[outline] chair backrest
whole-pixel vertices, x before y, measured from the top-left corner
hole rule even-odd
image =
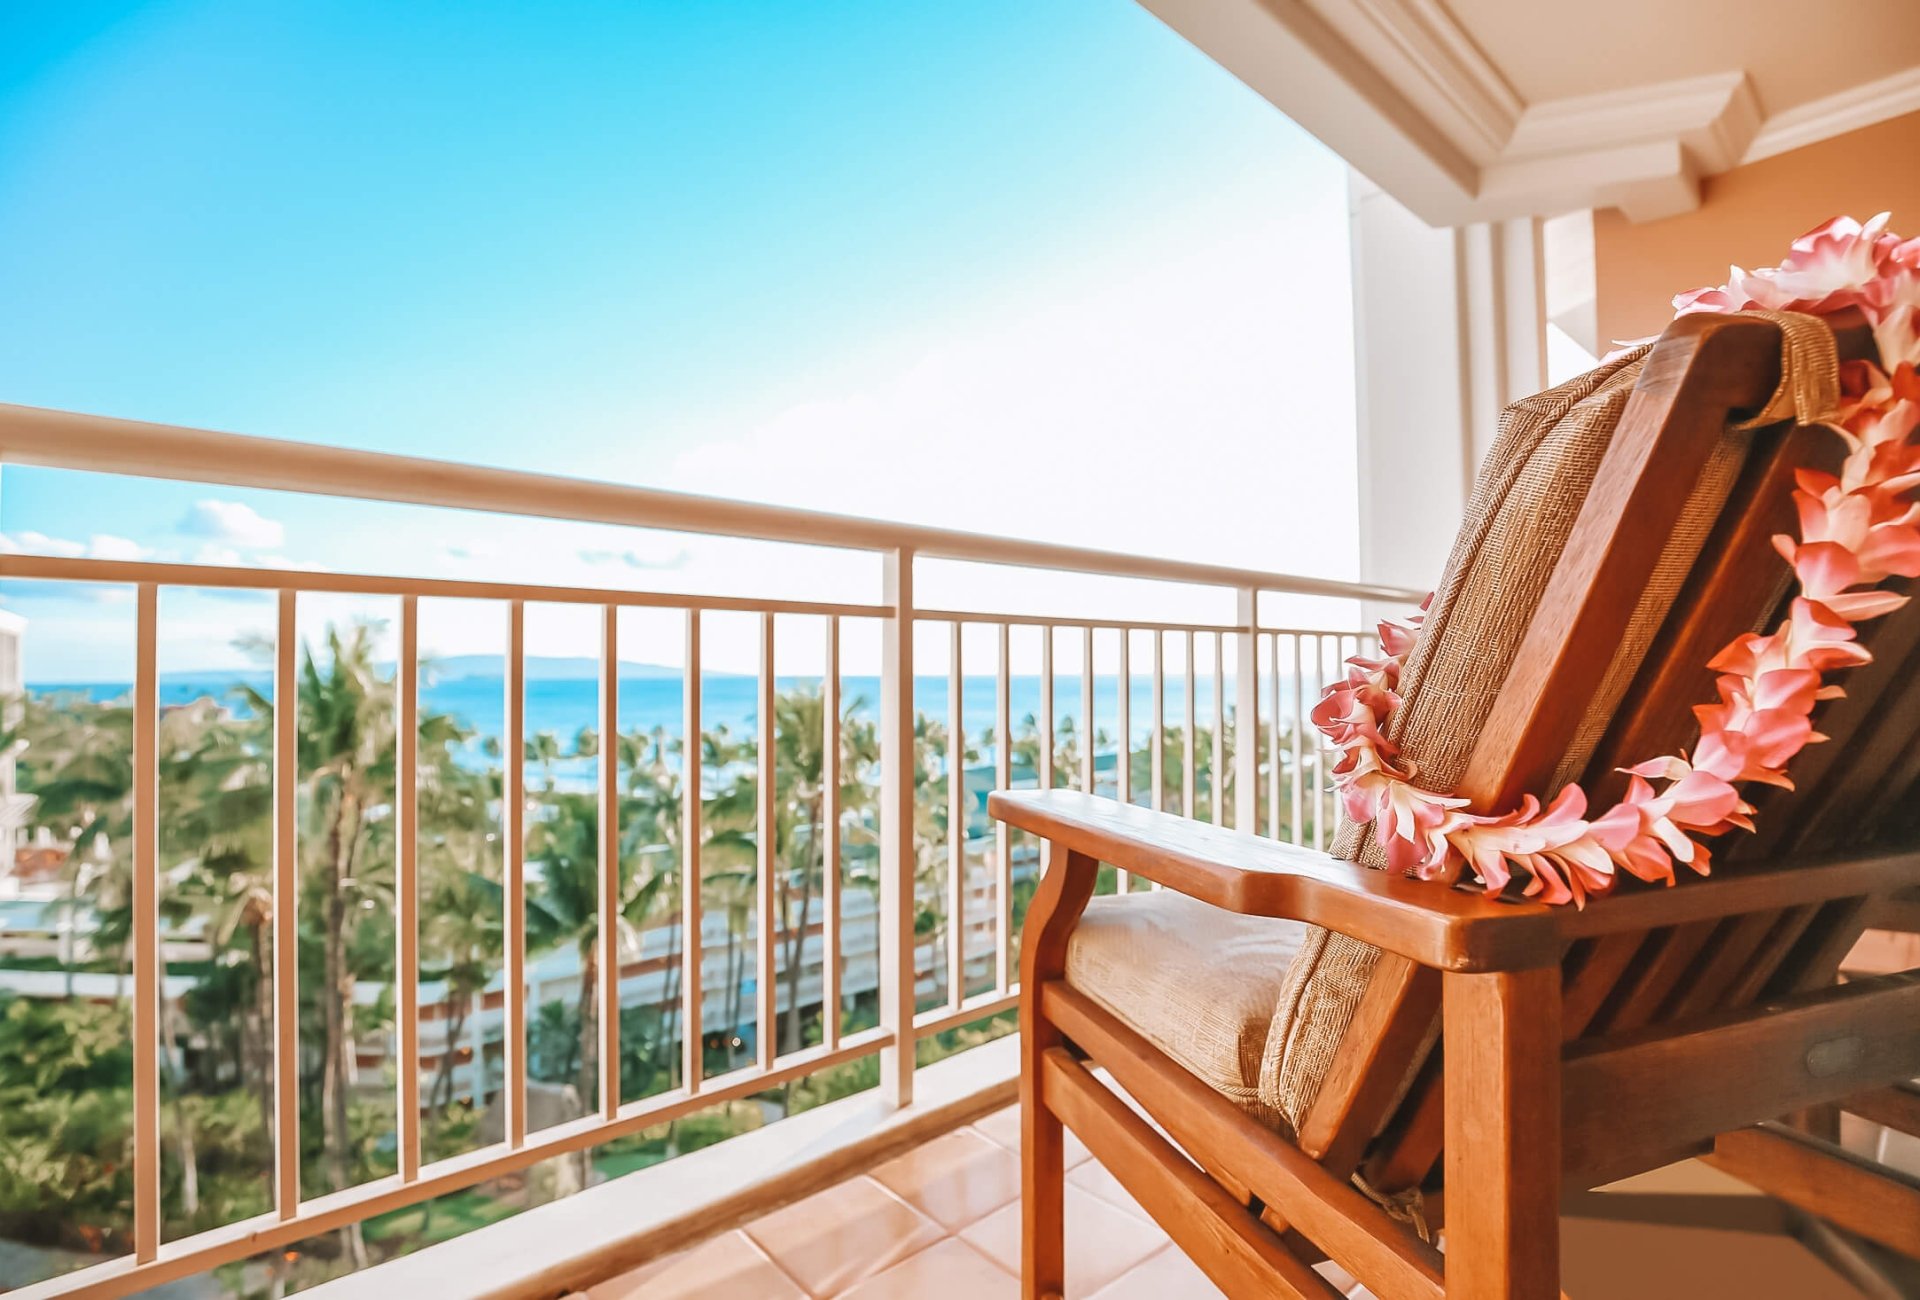
[[[1530,591],[1499,574],[1460,572],[1477,561],[1457,547],[1439,597],[1476,582],[1516,595],[1526,612],[1503,680],[1480,718],[1450,724],[1470,740],[1449,756],[1451,787],[1487,810],[1579,777],[1602,804],[1619,793],[1616,765],[1680,750],[1695,738],[1691,706],[1713,698],[1708,659],[1739,633],[1770,625],[1783,609],[1789,580],[1770,538],[1793,529],[1792,482],[1796,466],[1837,466],[1840,443],[1829,431],[1781,425],[1730,435],[1729,417],[1761,409],[1781,379],[1782,327],[1764,319],[1701,315],[1679,319],[1641,361],[1638,374],[1563,540]],[[1862,897],[1576,942],[1566,956],[1564,1030],[1569,1039],[1624,1032],[1830,981],[1876,901]],[[1797,789],[1758,795],[1760,833],[1716,845],[1716,863],[1736,864],[1920,837],[1920,602],[1861,629],[1876,662],[1846,675],[1846,697],[1824,704],[1814,723],[1834,741],[1805,750],[1792,765]],[[1440,1156],[1443,1113],[1436,1029],[1438,974],[1385,954],[1373,961],[1331,1063],[1296,1124],[1302,1147],[1329,1164],[1360,1171],[1385,1193],[1425,1183]],[[1871,356],[1871,332],[1858,320],[1838,322],[1833,337],[1840,358]],[[1445,668],[1409,662],[1408,713]],[[1607,1174],[1605,1153],[1568,1151],[1569,1166]],[[1622,1148],[1623,1174],[1643,1154]],[[1509,491],[1549,491],[1536,481]]]

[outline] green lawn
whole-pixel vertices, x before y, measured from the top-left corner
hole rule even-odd
[[[408,1249],[449,1239],[510,1216],[521,1207],[475,1189],[469,1189],[435,1198],[429,1222],[426,1205],[416,1205],[368,1220],[363,1231],[368,1242],[384,1242],[399,1238],[408,1239]]]

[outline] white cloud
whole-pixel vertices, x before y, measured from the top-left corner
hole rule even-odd
[[[57,538],[32,530],[24,530],[8,538],[7,549],[14,552],[69,558],[80,558],[86,554],[86,547],[84,543],[68,539]]]
[[[279,521],[264,517],[245,503],[208,498],[195,502],[178,525],[178,531],[189,536],[206,537],[238,547],[250,549],[281,546],[285,539],[285,529]]]
[[[263,554],[257,557],[259,565],[266,568],[319,573],[332,572],[330,566],[318,562],[293,559],[280,554]]]
[[[85,558],[112,561],[141,561],[152,555],[152,550],[130,539],[111,534],[95,533],[86,542],[52,536],[33,530],[24,530],[12,535],[0,533],[0,554],[27,554],[65,558]]]
[[[88,553],[91,558],[119,561],[143,561],[152,554],[152,550],[130,539],[109,534],[95,534],[90,538]]]
[[[649,547],[608,548],[598,547],[581,548],[577,553],[581,561],[593,567],[617,564],[636,570],[673,570],[685,567],[690,560],[690,549],[684,545],[661,544]]]

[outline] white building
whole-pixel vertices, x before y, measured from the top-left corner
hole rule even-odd
[[[15,740],[0,747],[0,897],[10,896],[10,885],[15,885],[14,861],[16,848],[25,842],[28,820],[34,801],[32,796],[19,793],[17,786],[17,756],[22,744]],[[26,621],[17,614],[0,610],[0,728],[10,734],[24,717],[23,643]]]

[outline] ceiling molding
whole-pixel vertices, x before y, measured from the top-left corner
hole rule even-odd
[[[1741,163],[1753,162],[1920,110],[1920,66],[1786,110],[1767,119],[1743,153]]]
[[[1442,0],[1139,0],[1144,5],[1430,224],[1447,225],[1618,206],[1633,220],[1657,219],[1698,207],[1702,177],[1920,108],[1920,67],[1766,118],[1747,71],[1736,69],[1584,96],[1526,102]]]
[[[1601,149],[1663,141],[1679,142],[1692,156],[1696,167],[1708,172],[1736,165],[1761,125],[1759,104],[1746,73],[1736,71],[1534,104],[1525,109],[1501,158],[1510,163],[1533,157],[1570,155]]]
[[[1399,66],[1381,66],[1397,85],[1436,118],[1442,111],[1456,118],[1449,133],[1479,162],[1498,155],[1507,144],[1526,106],[1517,92],[1439,0],[1352,0],[1351,4],[1334,6],[1326,11],[1327,21],[1357,50],[1363,50],[1378,67],[1390,60]]]

